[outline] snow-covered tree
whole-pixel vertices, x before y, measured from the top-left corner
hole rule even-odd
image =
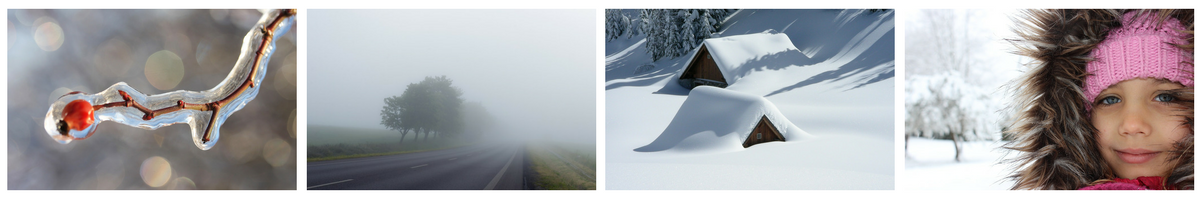
[[[681,47],[682,42],[680,37],[680,24],[676,21],[681,21],[678,12],[669,9],[664,11],[662,15],[660,15],[661,24],[664,31],[664,36],[667,40],[664,40],[666,48],[664,49],[664,53],[666,56],[675,57],[679,56],[679,50]]]
[[[961,160],[962,142],[977,140],[995,140],[1000,139],[1003,103],[998,100],[1000,87],[992,81],[988,81],[991,65],[983,59],[993,55],[984,54],[982,50],[989,40],[981,33],[972,34],[971,26],[977,26],[971,19],[971,12],[963,12],[948,10],[923,10],[906,31],[906,61],[905,107],[906,111],[905,124],[906,137],[922,137],[954,140],[956,161]]]
[[[683,54],[685,54],[696,45],[698,40],[695,35],[696,30],[695,26],[697,17],[696,10],[680,10],[680,17],[683,22],[680,28],[680,32],[678,40],[680,43],[679,49],[676,56],[680,56]]]
[[[717,30],[723,20],[727,16],[728,10],[718,9],[647,9],[641,10],[639,20],[633,23],[640,23],[638,31],[646,36],[646,47],[653,60],[683,56],[699,45],[702,40],[712,36]]]
[[[637,22],[641,22],[639,21],[635,21],[635,19],[632,19],[627,15],[623,13],[621,15],[622,24],[626,25],[625,31],[627,32],[626,37],[630,38],[641,33],[638,30],[638,24],[641,24],[639,23],[634,23]]]
[[[905,89],[905,101],[906,115],[905,119],[906,137],[920,137],[946,139],[951,139],[955,143],[956,160],[960,160],[962,147],[961,142],[968,141],[991,140],[999,139],[1000,125],[1000,120],[996,111],[1000,109],[990,93],[996,90],[980,87],[966,82],[960,71],[947,71],[932,76],[916,75],[907,78]]]
[[[639,11],[638,21],[637,26],[638,24],[639,33],[649,35],[653,28],[653,24],[652,17],[650,16],[652,11],[649,9],[643,9]]]
[[[695,36],[702,41],[703,39],[711,36],[711,34],[716,32],[714,25],[714,20],[709,12],[703,12],[703,14],[699,14],[700,18],[699,22],[698,22],[700,26],[697,28]]]
[[[669,11],[665,9],[656,9],[651,12],[651,16],[652,24],[654,27],[648,35],[647,38],[653,38],[653,40],[647,40],[647,45],[652,45],[651,51],[653,60],[657,60],[661,58],[669,57],[674,55],[674,49],[672,46],[672,42],[673,38],[671,33],[674,26],[669,19],[671,19]]]
[[[646,35],[645,41],[646,39],[645,45],[653,60],[657,61],[663,55],[660,49],[664,46],[659,42],[665,39],[660,36],[663,31],[659,29],[658,25],[659,23],[658,17],[659,13],[658,10],[644,9],[640,11],[640,16],[642,23],[640,27],[641,32]]]
[[[708,12],[714,21],[714,26],[716,25],[731,14],[733,10],[731,9],[705,9],[704,11]]]
[[[606,18],[605,22],[606,28],[605,32],[607,40],[615,39],[623,35],[629,34],[630,30],[628,29],[630,26],[628,17],[624,13],[619,10],[615,9],[606,9],[605,12]]]

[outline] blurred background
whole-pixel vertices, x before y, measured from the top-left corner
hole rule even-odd
[[[197,91],[211,89],[228,75],[240,53],[244,36],[263,14],[258,10],[8,10],[8,150],[8,189],[296,189],[296,26],[277,42],[265,78],[256,98],[229,118],[221,127],[221,139],[211,150],[201,150],[192,143],[188,124],[177,124],[154,130],[145,130],[109,121],[100,123],[95,134],[87,139],[60,145],[43,130],[42,121],[51,102],[71,91],[96,93],[118,82],[125,82],[142,93],[152,95],[178,90]]]
[[[1015,48],[1006,39],[1016,38],[1012,31],[1018,10],[961,10],[913,10],[909,12],[899,12],[905,20],[905,138],[905,170],[896,189],[932,189],[936,190],[957,189],[1008,189],[1013,183],[1003,179],[1009,172],[1005,165],[997,165],[1005,157],[1006,150],[1000,148],[1010,137],[1001,133],[1010,122],[1011,113],[1006,110],[1012,95],[1004,86],[1024,72],[1022,64],[1030,61],[1011,53]]]

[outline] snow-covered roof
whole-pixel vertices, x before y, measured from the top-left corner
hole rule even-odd
[[[768,100],[762,97],[710,86],[698,86],[692,90],[670,123],[660,136],[648,145],[635,149],[635,151],[648,152],[672,149],[687,151],[735,150],[743,149],[742,144],[763,115],[765,115],[787,141],[799,141],[813,137],[799,128],[782,115],[775,105]]]
[[[739,69],[745,64],[750,63],[747,61],[757,60],[769,55],[791,50],[799,51],[792,43],[790,39],[786,34],[778,33],[769,30],[761,33],[757,33],[705,39],[703,43],[717,65],[728,84],[732,85],[739,78],[743,75]],[[699,47],[693,49],[688,58],[694,58],[699,51]],[[684,66],[690,66],[693,59],[689,59]]]

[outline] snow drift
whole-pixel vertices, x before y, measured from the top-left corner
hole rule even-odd
[[[808,139],[813,137],[796,126],[780,113],[777,107],[765,98],[710,86],[698,86],[692,90],[673,119],[659,137],[647,145],[634,150],[640,152],[654,152],[668,150],[675,150],[689,152],[734,151],[743,149],[742,142],[751,135],[751,131],[762,117],[766,116],[773,125],[779,129],[780,134],[790,142]]]

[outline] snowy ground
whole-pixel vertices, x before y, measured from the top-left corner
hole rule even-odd
[[[1002,141],[981,141],[965,143],[961,162],[955,162],[953,142],[948,140],[938,140],[922,138],[911,138],[908,142],[907,152],[905,154],[905,169],[901,174],[902,178],[897,189],[910,190],[1008,190],[1014,183],[1003,178],[1010,172],[1006,165],[998,164],[1004,156],[1006,150],[1001,149]]]
[[[640,37],[617,39],[606,43],[606,189],[893,189],[895,183],[894,152],[894,16],[892,12],[870,13],[860,10],[743,10],[731,16],[720,31],[723,37],[774,30],[788,35],[799,51],[749,59],[753,65],[728,89],[765,98],[773,103],[786,118],[816,138],[796,141],[764,143],[745,149],[729,152],[692,152],[682,151],[636,152],[636,148],[649,144],[661,135],[687,97],[688,91],[674,82],[687,59],[683,57],[652,62],[645,50]],[[649,64],[655,66],[650,71],[635,74],[636,69]]]

